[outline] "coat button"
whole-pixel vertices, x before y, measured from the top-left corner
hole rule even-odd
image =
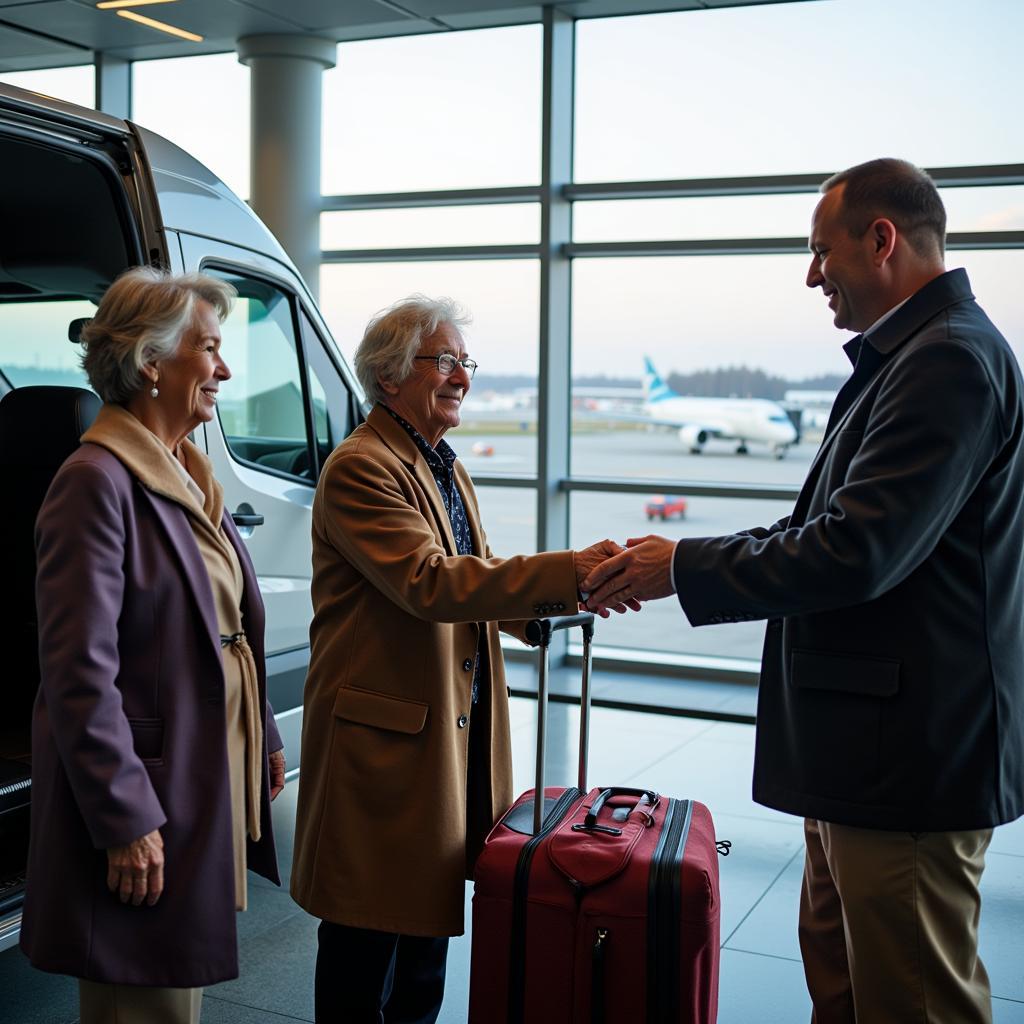
[[[473,661],[468,658],[464,660],[462,666],[464,671],[470,671],[473,667]]]
[[[469,720],[467,716],[464,714],[458,718],[457,724],[460,729],[465,728],[467,725]]]

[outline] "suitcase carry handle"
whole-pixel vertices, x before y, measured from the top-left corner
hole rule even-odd
[[[553,632],[578,626],[583,630],[583,662],[579,754],[578,787],[581,792],[586,792],[587,764],[589,744],[590,696],[590,681],[595,617],[591,612],[551,618],[531,620],[526,624],[525,633],[528,642],[540,649],[541,655],[538,685],[538,712],[533,834],[541,832],[545,809],[544,786],[544,764],[546,752],[549,658],[550,639]]]
[[[651,814],[657,805],[660,799],[659,795],[651,790],[622,787],[610,787],[603,790],[594,801],[582,824],[573,828],[578,831],[591,831],[602,827],[597,825],[598,815],[608,799],[619,795],[635,796],[640,798],[630,813],[637,811],[642,811],[647,814],[648,819],[652,820]]]

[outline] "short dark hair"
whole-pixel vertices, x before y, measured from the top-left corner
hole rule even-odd
[[[918,255],[927,258],[944,252],[946,228],[946,212],[935,183],[926,172],[907,161],[893,158],[880,158],[863,163],[834,174],[821,185],[820,192],[825,193],[840,185],[845,185],[842,201],[842,217],[853,238],[861,238],[876,218],[885,217],[892,221]]]

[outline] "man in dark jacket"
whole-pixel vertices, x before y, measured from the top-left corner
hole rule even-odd
[[[671,541],[655,536],[629,541],[629,550],[606,561],[583,584],[593,608],[626,598],[650,599],[675,593],[692,625],[768,619],[760,685],[753,794],[757,802],[804,817],[807,851],[799,933],[816,1024],[992,1021],[988,978],[977,953],[980,880],[993,827],[1024,814],[1024,417],[1020,368],[1004,339],[974,300],[965,271],[944,268],[945,211],[931,178],[904,161],[884,159],[860,165],[826,180],[811,223],[808,287],[823,289],[837,327],[863,332],[844,346],[855,369],[837,397],[822,444],[790,516],[773,526],[728,536]]]

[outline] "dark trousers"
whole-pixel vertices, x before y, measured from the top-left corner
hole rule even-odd
[[[448,938],[419,937],[350,927],[322,921],[318,930],[318,950],[315,979],[315,1019],[318,1024],[434,1024],[439,1014],[444,992]]]

